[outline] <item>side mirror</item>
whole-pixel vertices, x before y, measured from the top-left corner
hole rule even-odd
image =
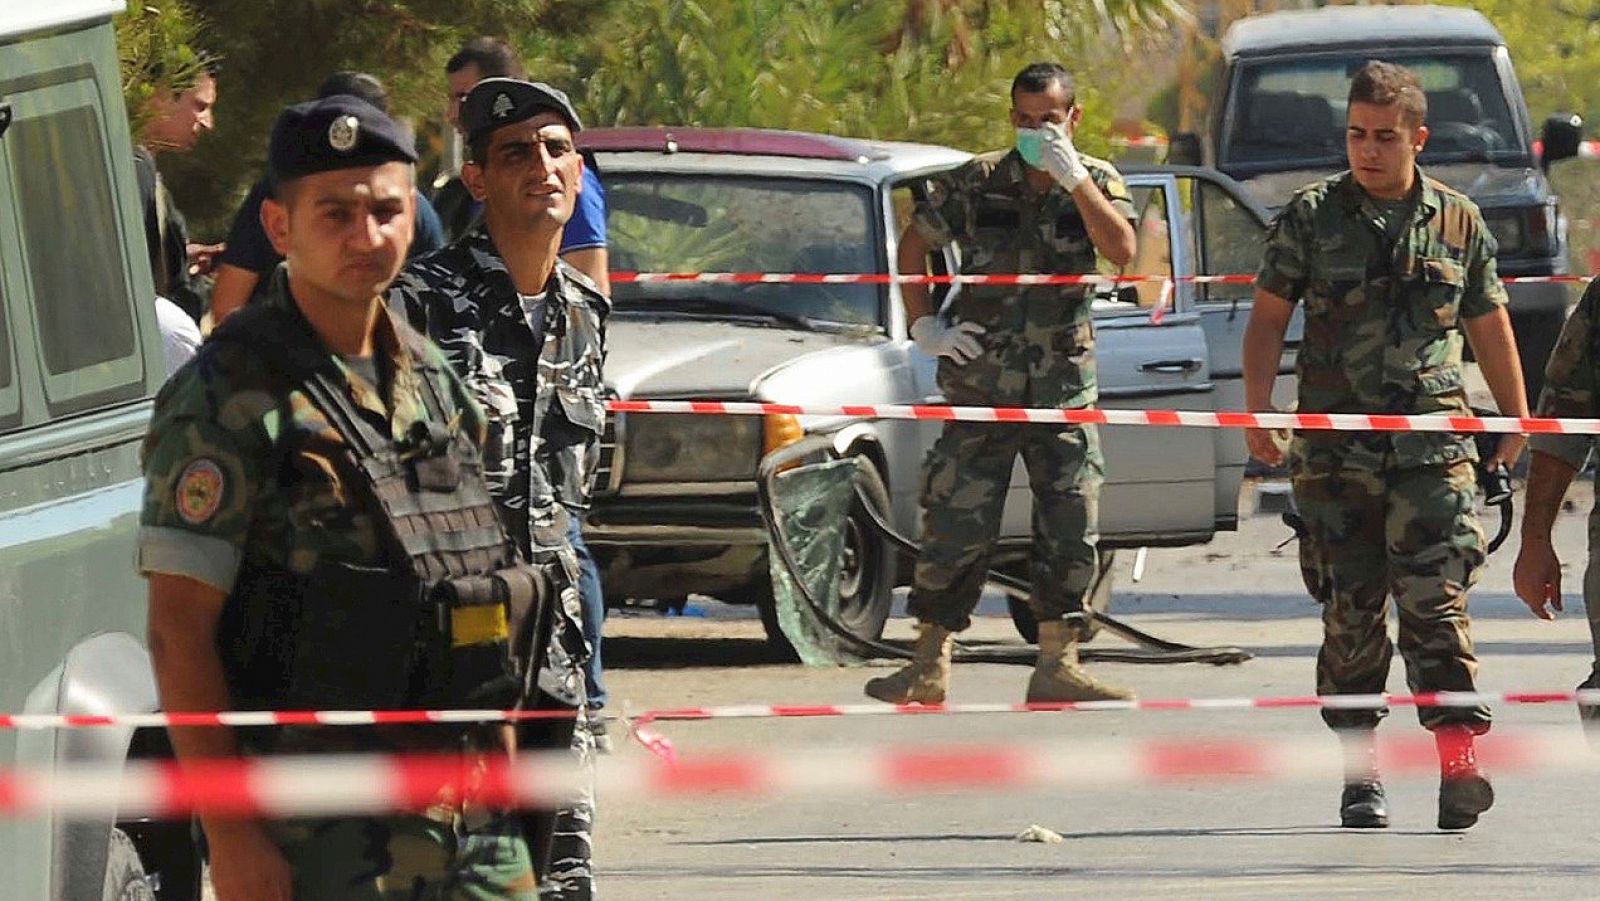
[[[1182,165],[1197,166],[1202,165],[1202,148],[1200,137],[1192,132],[1181,132],[1171,137],[1168,150],[1167,163],[1174,165]]]
[[[1546,171],[1553,163],[1578,156],[1582,141],[1582,118],[1574,114],[1556,114],[1546,118],[1542,132],[1542,144],[1541,165]]]
[[[3,136],[13,120],[13,111],[11,105],[4,101],[0,101],[0,136]]]

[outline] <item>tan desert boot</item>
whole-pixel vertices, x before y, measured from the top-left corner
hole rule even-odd
[[[953,644],[953,633],[937,624],[919,623],[912,661],[906,666],[892,674],[871,679],[865,684],[865,693],[874,699],[895,704],[915,703],[928,704],[943,704],[946,697],[950,673]]]
[[[1039,655],[1027,688],[1026,703],[1049,703],[1112,700],[1132,700],[1136,695],[1130,690],[1106,684],[1088,673],[1079,663],[1076,626],[1064,620],[1039,622]]]

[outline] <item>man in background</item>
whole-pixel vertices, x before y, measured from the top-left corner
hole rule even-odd
[[[221,246],[190,244],[185,219],[174,202],[157,167],[157,156],[164,153],[186,153],[192,151],[202,136],[215,128],[214,108],[218,98],[217,79],[219,68],[214,62],[203,69],[192,84],[157,92],[149,102],[149,117],[140,131],[134,151],[135,170],[151,268],[157,293],[175,303],[197,324],[205,312],[205,299],[194,287],[193,279],[209,273]]]

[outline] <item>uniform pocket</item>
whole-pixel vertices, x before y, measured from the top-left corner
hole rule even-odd
[[[559,387],[556,392],[564,414],[570,423],[599,435],[603,432],[605,417],[605,406],[599,392],[593,389]]]
[[[1419,311],[1419,323],[1444,328],[1454,327],[1458,318],[1460,300],[1465,288],[1465,271],[1459,262],[1446,258],[1423,258],[1418,260],[1416,274],[1418,290],[1413,293],[1421,307]]]

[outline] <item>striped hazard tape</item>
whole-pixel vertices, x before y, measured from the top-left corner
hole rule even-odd
[[[910,404],[789,404],[758,402],[611,399],[606,409],[616,413],[657,413],[727,415],[783,415],[918,420],[1052,424],[1088,424],[1175,427],[1288,429],[1322,431],[1600,434],[1600,419],[1513,417],[1495,416],[1483,417],[1349,413],[1260,413],[1223,411],[1017,408]]]
[[[1314,709],[1375,709],[1387,707],[1474,707],[1482,705],[1534,705],[1572,703],[1600,706],[1600,689],[1570,691],[1456,692],[1413,694],[1309,695],[1249,697],[1181,698],[1016,704],[889,705],[881,704],[734,705],[651,709],[629,717],[637,726],[654,722],[726,719],[806,718],[901,715],[916,716],[1019,713],[1135,711],[1139,712]],[[407,725],[503,722],[573,718],[576,712],[564,710],[477,710],[333,711],[246,711],[107,714],[0,714],[0,729],[31,730],[113,727],[131,728]]]
[[[1065,788],[1096,789],[1230,781],[1258,783],[1337,778],[1343,764],[1337,743],[1330,737],[1182,738],[1003,745],[796,748],[752,753],[694,753],[675,760],[619,755],[599,759],[592,774],[594,788],[609,801],[841,797],[854,800],[919,793]],[[548,806],[569,800],[591,777],[569,754],[542,753],[469,761],[459,756],[278,757],[189,764],[140,762],[113,769],[68,764],[53,771],[0,771],[0,817],[53,812],[66,816],[116,815],[167,818],[203,813],[281,817],[373,813],[427,808],[447,797],[494,807]],[[1478,741],[1478,761],[1497,772],[1595,770],[1598,765],[1579,729],[1489,735]],[[1379,766],[1392,778],[1437,772],[1432,736],[1413,734],[1378,739]]]
[[[613,271],[608,275],[612,284],[640,284],[686,282],[713,284],[851,284],[874,285],[899,284],[1011,286],[1114,286],[1147,283],[1175,283],[1209,285],[1253,285],[1257,276],[1250,274],[1196,275],[1177,276],[1157,275],[1046,274],[1040,273],[927,275],[923,274],[855,273],[691,272],[651,272]],[[1532,284],[1587,284],[1594,276],[1567,275],[1502,277],[1501,281],[1509,285]]]

